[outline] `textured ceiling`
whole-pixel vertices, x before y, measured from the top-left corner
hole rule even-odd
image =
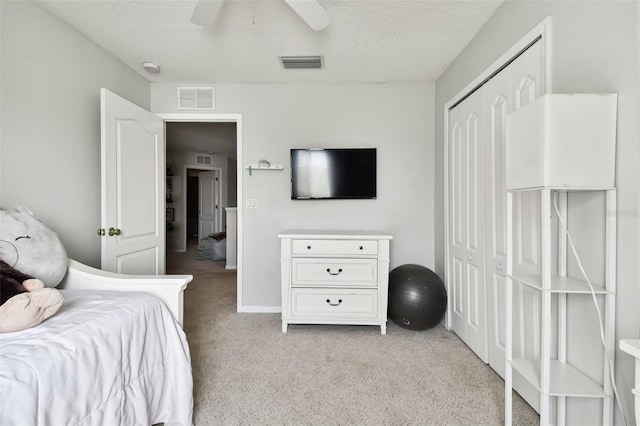
[[[194,25],[189,21],[196,2],[181,0],[118,0],[36,0],[41,6],[73,27],[152,82],[215,83],[296,82],[300,83],[381,82],[418,82],[435,81],[501,4],[503,0],[410,0],[319,0],[331,17],[331,24],[321,32],[313,32],[283,0],[225,0],[215,25],[210,28]],[[278,60],[278,55],[303,55],[324,54],[326,67],[321,70],[283,70]],[[157,75],[146,73],[141,66],[143,61],[153,61],[160,65],[161,73]]]

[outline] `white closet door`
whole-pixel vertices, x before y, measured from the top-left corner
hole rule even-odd
[[[518,274],[540,274],[540,199],[537,193],[530,191],[514,194],[514,272]],[[540,292],[533,290],[526,286],[519,285],[514,288],[516,314],[514,325],[516,332],[514,343],[514,357],[525,357],[538,358],[540,354]],[[516,110],[532,102],[543,94],[542,79],[542,50],[541,41],[531,47],[510,65],[512,108]]]
[[[506,239],[506,217],[504,169],[505,125],[507,114],[533,101],[542,94],[542,43],[538,41],[500,73],[493,77],[484,87],[485,126],[486,190],[486,270],[488,318],[488,356],[490,366],[503,377],[505,364],[504,342]],[[517,252],[515,268],[523,273],[537,273],[539,268],[539,250],[540,242],[537,230],[540,225],[539,208],[539,198],[529,193],[514,194],[514,203],[517,207],[513,227],[517,230],[514,245]],[[539,355],[540,318],[539,314],[540,293],[523,286],[516,286],[514,301],[516,313],[514,317],[514,356]],[[528,383],[514,376],[514,387],[534,408],[539,405],[538,392]]]
[[[490,366],[504,378],[505,364],[504,327],[505,311],[506,224],[505,159],[505,129],[506,116],[511,110],[510,82],[511,82],[509,69],[505,69],[484,85],[485,129],[485,168],[486,219],[485,223],[486,239],[486,277],[488,316],[488,356]]]
[[[464,141],[464,106],[460,104],[449,112],[449,136],[448,140],[449,146],[449,211],[449,265],[451,289],[452,293],[449,297],[451,298],[452,322],[451,329],[464,340],[466,316],[464,263],[465,255],[465,244],[464,240],[465,230],[465,214],[466,204],[464,195],[465,191],[464,183],[466,178],[466,163]]]
[[[452,217],[450,223],[454,226],[450,230],[451,239],[450,249],[452,265],[454,289],[453,329],[463,340],[483,361],[487,362],[487,356],[484,239],[484,139],[483,102],[482,91],[476,91],[450,113],[450,180],[452,192],[450,197]]]

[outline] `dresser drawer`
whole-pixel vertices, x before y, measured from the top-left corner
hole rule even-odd
[[[376,289],[331,289],[309,288],[293,288],[291,291],[291,313],[292,317],[316,316],[321,317],[344,318],[377,318],[378,308],[378,294]]]
[[[378,263],[376,259],[343,259],[321,258],[294,258],[292,261],[292,286],[296,287],[315,286],[364,287],[377,287],[378,275],[377,267]]]
[[[301,239],[292,241],[292,254],[297,255],[377,255],[378,251],[377,241],[373,240],[343,240]]]

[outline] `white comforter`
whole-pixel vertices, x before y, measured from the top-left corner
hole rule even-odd
[[[161,422],[170,425],[191,425],[193,403],[190,355],[184,332],[161,301],[153,296],[143,293],[62,290],[66,300],[58,313],[38,326],[21,332],[0,334],[0,425],[61,425],[150,425]]]

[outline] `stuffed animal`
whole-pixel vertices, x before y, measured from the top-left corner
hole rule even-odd
[[[0,333],[18,331],[37,325],[57,312],[63,301],[62,294],[53,287],[59,284],[67,270],[67,254],[57,235],[40,222],[31,212],[23,208],[19,208],[12,212],[0,210]]]

